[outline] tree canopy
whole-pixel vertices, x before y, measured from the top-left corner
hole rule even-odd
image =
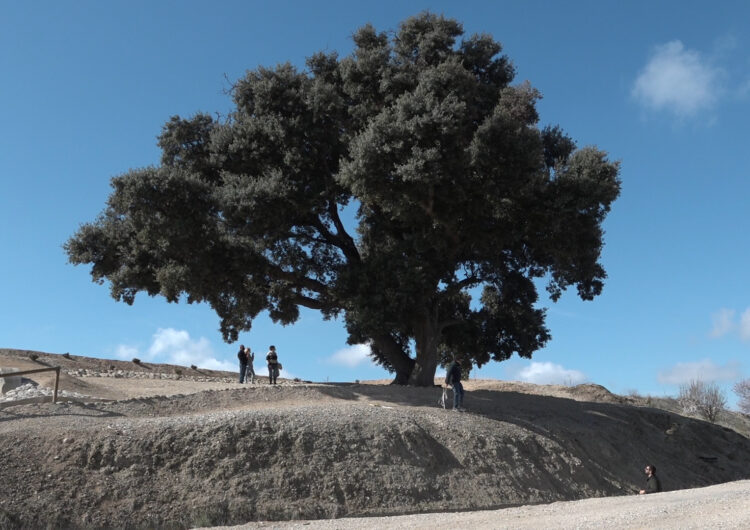
[[[93,280],[110,283],[112,297],[132,304],[138,292],[164,296],[168,301],[206,302],[218,313],[223,339],[233,342],[265,310],[276,323],[294,323],[302,306],[320,311],[325,318],[342,317],[352,343],[370,343],[373,358],[395,374],[395,382],[432,386],[437,365],[447,356],[458,356],[475,365],[507,359],[514,353],[527,358],[551,339],[534,280],[541,280],[554,301],[571,285],[587,301],[600,294],[606,274],[599,261],[603,242],[602,222],[620,191],[619,166],[596,147],[579,148],[559,126],[540,126],[536,106],[540,93],[527,83],[513,84],[514,66],[489,35],[465,36],[460,22],[426,12],[405,20],[391,36],[368,25],[353,33],[354,51],[346,58],[327,52],[311,55],[303,71],[289,64],[251,70],[230,89],[235,109],[223,119],[200,113],[188,118],[173,117],[164,126],[158,142],[163,154],[159,166],[132,170],[112,179],[113,190],[102,214],[71,237],[64,247],[72,264],[91,264]]]

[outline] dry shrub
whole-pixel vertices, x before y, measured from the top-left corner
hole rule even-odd
[[[698,415],[713,423],[717,420],[719,414],[726,409],[726,398],[722,390],[714,383],[707,383],[701,380],[693,380],[688,383],[680,386],[678,401],[684,413],[694,415]]]
[[[734,392],[738,395],[740,399],[738,405],[741,411],[746,414],[750,414],[750,378],[737,382],[733,388]]]

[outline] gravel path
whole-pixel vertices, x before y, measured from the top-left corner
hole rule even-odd
[[[350,529],[365,530],[387,528],[391,530],[431,530],[435,528],[511,529],[534,530],[545,528],[565,529],[625,529],[648,528],[691,530],[704,530],[708,528],[745,529],[750,528],[750,481],[745,480],[708,487],[642,496],[628,496],[581,500],[487,511],[417,514],[403,516],[284,522],[260,522],[228,527],[210,527],[214,529],[243,530],[262,528],[284,530],[294,528],[340,530]]]

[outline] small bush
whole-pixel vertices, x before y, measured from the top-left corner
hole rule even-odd
[[[29,355],[29,357],[32,361],[36,361],[38,359],[38,355],[34,353],[33,353]]]
[[[132,362],[136,364],[140,364],[141,362],[142,361],[138,358],[134,358],[133,357]]]
[[[193,370],[198,370],[198,367],[194,364],[189,367]]]
[[[299,377],[295,377],[293,380],[293,381],[298,383],[302,381],[301,380]]]
[[[114,371],[115,370],[115,366],[113,365],[109,365],[108,369],[111,371]]]
[[[740,411],[746,414],[750,414],[750,379],[745,379],[735,384],[733,388],[734,392],[739,396],[740,400],[738,404]]]
[[[692,380],[691,382],[680,386],[678,401],[684,413],[695,415],[699,415],[714,424],[720,413],[726,409],[726,398],[722,390],[714,383],[706,383],[700,380]]]
[[[67,352],[63,354],[62,355],[62,356],[68,359],[72,358],[71,357],[71,355]]]
[[[181,376],[183,372],[182,373],[182,369],[178,368],[175,369],[175,374],[179,376]]]

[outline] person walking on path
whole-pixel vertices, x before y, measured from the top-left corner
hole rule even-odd
[[[446,373],[445,383],[453,388],[453,410],[458,411],[466,410],[463,407],[464,390],[461,381],[461,365],[460,360],[456,359],[449,367]]]
[[[254,361],[254,354],[249,347],[245,347],[245,351],[247,362],[245,379],[246,383],[248,381],[252,384],[254,384],[255,375],[253,363]]]
[[[277,384],[276,380],[279,374],[279,365],[278,358],[275,345],[271,345],[268,352],[266,356],[267,363],[269,376],[269,384]]]
[[[655,466],[648,464],[645,469],[645,472],[647,476],[645,489],[640,490],[638,494],[647,494],[660,492],[662,491],[660,481],[656,475],[656,470]]]
[[[245,379],[245,374],[246,372],[248,359],[246,354],[244,345],[240,345],[239,350],[237,355],[239,362],[239,383],[243,383]]]

